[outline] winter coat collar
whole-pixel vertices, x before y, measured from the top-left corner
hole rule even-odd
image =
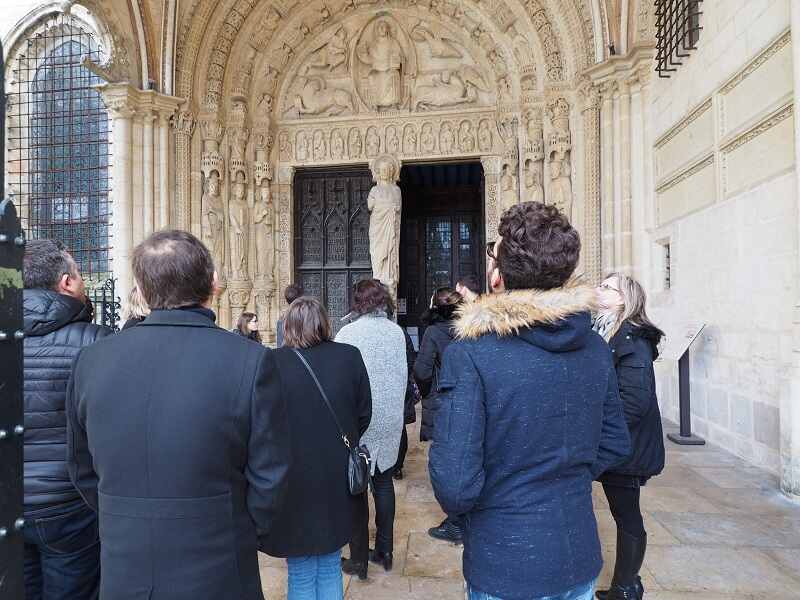
[[[93,317],[92,310],[89,305],[74,298],[54,291],[42,289],[25,289],[23,295],[24,331],[27,336],[43,336],[53,332],[73,322],[91,322]]]
[[[553,325],[573,315],[593,311],[597,306],[596,292],[593,287],[571,283],[563,287],[549,290],[516,290],[504,293],[484,295],[474,302],[467,304],[459,310],[455,328],[458,339],[474,339],[489,333],[494,333],[501,337],[518,334],[520,330],[539,325]]]

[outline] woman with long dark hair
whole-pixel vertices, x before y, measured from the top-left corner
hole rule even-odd
[[[261,344],[262,340],[258,327],[259,324],[257,315],[251,312],[243,312],[239,318],[236,327],[233,332],[241,336]]]
[[[422,321],[427,325],[420,346],[420,351],[414,366],[414,375],[423,396],[422,403],[422,421],[420,431],[420,441],[433,440],[434,421],[436,413],[439,409],[438,376],[442,363],[442,358],[446,349],[455,337],[454,322],[456,312],[464,302],[462,296],[452,288],[442,287],[435,290],[431,298],[429,309],[422,316]],[[449,515],[439,525],[428,530],[429,535],[434,538],[458,544],[463,541],[463,521],[459,515]]]
[[[602,485],[617,527],[616,561],[611,586],[608,591],[597,591],[599,600],[640,600],[645,592],[639,574],[646,551],[647,537],[640,507],[640,489],[648,480],[663,471],[665,456],[661,418],[656,393],[653,363],[659,355],[658,345],[665,334],[649,320],[646,310],[646,295],[641,285],[634,279],[624,274],[613,273],[605,279],[598,289],[600,308],[595,321],[595,329],[608,342],[613,354],[620,394],[630,435],[632,454],[626,462],[606,472],[598,478]]]

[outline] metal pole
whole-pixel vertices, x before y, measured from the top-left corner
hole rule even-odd
[[[669,440],[680,445],[705,445],[705,440],[692,434],[691,429],[691,404],[690,395],[691,391],[690,378],[690,351],[688,347],[679,360],[678,366],[679,372],[679,398],[680,420],[680,430],[679,434],[670,433],[667,436]]]

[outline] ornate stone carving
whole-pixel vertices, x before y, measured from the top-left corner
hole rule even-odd
[[[228,282],[227,293],[230,304],[232,321],[236,321],[249,304],[252,290],[252,283],[248,280],[237,280]]]
[[[548,203],[554,205],[565,214],[568,218],[572,218],[572,202],[573,204],[571,177],[571,137],[569,125],[570,105],[564,98],[557,98],[548,103],[547,109],[552,125],[552,130],[548,139],[547,151],[549,156],[550,183]]]
[[[189,111],[181,111],[171,117],[171,126],[176,135],[191,137],[194,131],[196,121],[193,113]]]
[[[253,217],[256,258],[255,271],[256,279],[272,282],[273,278],[274,254],[275,249],[274,240],[274,207],[272,199],[271,178],[265,178],[258,184],[258,200],[254,209]]]
[[[305,68],[306,73],[314,73],[335,74],[348,70],[348,61],[349,43],[347,31],[343,26],[340,26],[329,40],[312,52],[312,58]]]
[[[487,119],[482,119],[479,124],[478,133],[478,146],[480,151],[485,152],[489,152],[492,150],[494,143],[494,138],[492,130],[492,123]]]
[[[324,134],[322,130],[316,130],[313,135],[313,157],[315,161],[324,161],[327,157],[327,145]]]
[[[389,125],[386,130],[386,152],[393,156],[399,155],[401,151],[400,144],[400,139],[398,135],[397,127],[393,125]]]
[[[435,152],[436,144],[436,138],[433,131],[433,125],[429,122],[425,122],[422,126],[421,135],[420,137],[422,153],[425,154],[431,154]]]
[[[446,70],[434,74],[430,79],[430,83],[417,85],[415,93],[414,110],[428,110],[432,108],[443,108],[464,105],[477,104],[479,97],[479,90],[485,92],[489,91],[481,74],[473,66],[465,65],[455,71]]]
[[[442,154],[449,154],[453,152],[455,145],[455,137],[452,124],[446,121],[441,125],[440,134],[440,150]]]
[[[524,166],[524,200],[544,202],[543,171],[545,152],[543,133],[543,115],[541,109],[536,108],[528,111],[526,115],[526,138]]]
[[[367,158],[376,158],[381,150],[381,141],[376,128],[371,126],[367,131],[366,136],[366,152]]]
[[[372,110],[397,109],[404,105],[410,93],[408,80],[415,75],[412,44],[407,40],[404,33],[398,23],[388,17],[382,16],[371,22],[364,28],[357,42],[353,72],[353,79],[362,102]]]
[[[460,151],[467,153],[474,153],[476,145],[474,130],[471,122],[467,120],[463,120],[459,126],[458,144]]]
[[[215,169],[208,174],[205,179],[203,196],[201,200],[201,208],[202,234],[214,260],[218,273],[224,275],[225,252],[224,247],[225,238],[224,231],[224,208],[221,197],[220,188],[220,173]]]
[[[305,131],[298,131],[296,139],[296,156],[298,161],[304,162],[311,159],[312,155],[312,151],[311,140]]]
[[[328,88],[325,79],[319,76],[306,77],[300,94],[294,97],[294,105],[289,111],[299,117],[308,115],[315,116],[332,116],[356,112],[351,93],[342,89]]]
[[[350,159],[356,159],[361,157],[363,152],[363,143],[361,133],[358,128],[351,128],[348,137],[348,151]]]
[[[278,150],[279,160],[283,162],[288,162],[292,160],[293,156],[291,141],[290,141],[288,133],[286,131],[282,131],[279,135],[278,140]]]
[[[388,287],[392,295],[395,299],[399,280],[399,247],[401,227],[400,218],[402,206],[402,198],[400,188],[396,185],[400,172],[400,163],[395,157],[384,154],[373,161],[371,167],[376,184],[370,191],[367,201],[370,218],[369,232],[370,246],[370,256],[373,275]]]
[[[427,44],[431,57],[436,58],[461,58],[463,53],[458,47],[456,41],[436,33],[428,27],[420,20],[417,24],[411,31],[410,36],[415,41]]]
[[[344,137],[341,131],[337,129],[331,133],[331,144],[330,146],[331,150],[330,155],[333,160],[340,160],[345,158],[346,144]]]
[[[247,193],[247,186],[244,173],[239,172],[236,176],[236,180],[232,183],[229,201],[229,225],[230,247],[230,274],[232,279],[238,281],[244,281],[249,279],[248,268],[250,212],[246,197]]]
[[[563,63],[558,44],[553,29],[546,11],[539,0],[526,0],[525,5],[527,11],[540,37],[545,54],[545,61],[547,68],[548,78],[552,81],[559,81],[563,80]]]
[[[500,180],[501,208],[503,212],[512,206],[518,203],[519,199],[517,188],[517,181],[515,164],[507,162],[502,165]]]
[[[410,123],[405,125],[403,137],[403,153],[406,155],[415,155],[417,152],[417,134],[415,126]]]

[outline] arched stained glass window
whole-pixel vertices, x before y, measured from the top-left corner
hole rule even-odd
[[[109,222],[111,214],[109,200],[109,134],[107,113],[99,93],[93,86],[103,82],[83,64],[84,57],[102,63],[99,49],[92,36],[69,16],[62,16],[58,22],[28,41],[28,52],[19,59],[14,74],[14,88],[10,96],[13,126],[9,128],[10,157],[10,183],[21,209],[23,224],[29,237],[60,239],[70,251],[86,277],[99,281],[110,276],[111,268],[109,257]]]

